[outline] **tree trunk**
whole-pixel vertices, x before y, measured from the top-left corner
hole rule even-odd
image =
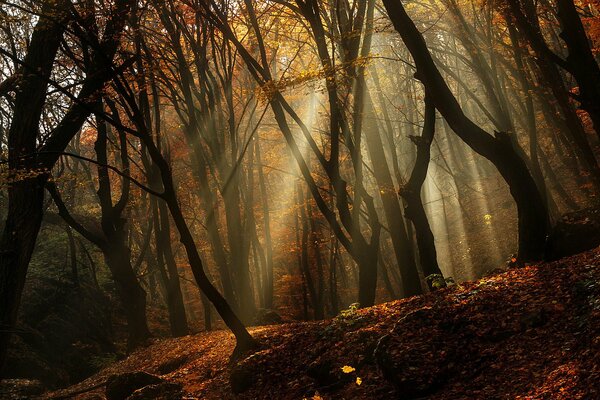
[[[579,86],[579,90],[581,109],[585,110],[589,115],[592,121],[597,136],[600,137],[600,105],[598,100],[600,97],[600,69],[592,51],[588,38],[579,15],[575,6],[573,0],[557,0],[558,11],[557,15],[562,27],[561,37],[567,45],[568,53],[566,61],[571,67],[571,71]]]
[[[200,289],[213,305],[227,326],[232,332],[236,338],[236,346],[231,358],[236,358],[243,353],[256,347],[257,343],[249,333],[244,325],[224,298],[209,280],[204,270],[203,263],[190,230],[178,202],[174,184],[169,165],[144,129],[143,121],[137,116],[136,122],[138,127],[144,131],[140,136],[147,148],[152,160],[160,172],[164,190],[162,197],[166,202],[176,227],[180,235],[180,240],[184,247],[195,279]]]
[[[517,205],[518,217],[519,245],[518,254],[521,261],[541,260],[544,256],[546,237],[548,230],[548,212],[541,194],[524,161],[514,150],[509,137],[504,133],[498,133],[494,138],[474,123],[466,116],[435,65],[423,38],[399,0],[383,0],[384,4],[395,28],[398,31],[413,57],[417,68],[417,78],[423,82],[427,91],[431,96],[436,107],[456,134],[474,150],[492,162],[508,184],[511,194]]]
[[[18,174],[29,173],[38,166],[35,159],[31,156],[36,150],[39,121],[46,98],[47,83],[65,27],[65,17],[62,10],[63,2],[44,1],[40,17],[33,32],[24,61],[24,75],[15,96],[14,111],[8,134],[8,147],[9,169],[15,176],[15,181],[8,188],[8,207],[7,216],[0,241],[0,375],[5,364],[10,337],[16,323],[18,310],[29,264],[41,224],[43,213],[44,185],[47,178],[46,173],[35,177],[19,177]]]
[[[301,271],[303,279],[303,283],[309,295],[314,313],[314,318],[317,320],[323,318],[321,304],[319,304],[319,296],[316,289],[312,273],[310,269],[311,263],[309,243],[311,239],[310,235],[311,231],[309,227],[309,217],[307,214],[307,200],[304,195],[302,188],[299,183],[297,186],[297,201],[302,230],[301,239]]]
[[[394,251],[402,279],[402,295],[408,297],[422,293],[421,284],[413,251],[406,229],[399,200],[395,192],[392,177],[385,156],[382,140],[376,126],[370,121],[375,121],[370,94],[365,92],[365,121],[367,122],[365,140],[373,169],[373,174],[376,180],[391,238]]]
[[[176,262],[172,250],[170,234],[170,225],[167,207],[163,200],[158,199],[158,209],[160,217],[160,225],[156,228],[160,237],[160,242],[156,245],[161,247],[161,252],[167,268],[168,275],[165,283],[167,296],[166,300],[169,313],[169,319],[172,335],[175,337],[183,336],[189,334],[189,330],[186,313],[181,290],[179,274]]]
[[[71,228],[67,225],[65,229],[67,234],[69,251],[69,259],[71,274],[73,281],[75,287],[79,287],[80,285],[79,273],[77,265],[77,249],[76,244],[73,233]]]
[[[421,197],[422,185],[426,178],[430,159],[430,150],[435,131],[435,107],[430,97],[426,93],[425,100],[425,121],[421,137],[410,136],[417,148],[417,154],[413,170],[407,184],[400,191],[400,195],[406,200],[405,216],[414,224],[419,254],[420,264],[424,274],[430,290],[434,289],[439,286],[445,286],[445,282],[437,260],[437,254],[434,239],[423,204]]]
[[[265,262],[263,286],[264,304],[265,308],[269,309],[273,308],[273,249],[270,222],[270,213],[266,185],[266,181],[263,170],[260,147],[260,139],[257,137],[255,141],[256,157],[262,208],[265,242]]]
[[[146,318],[146,293],[139,283],[130,263],[130,251],[125,245],[114,243],[107,245],[107,248],[103,250],[106,263],[111,273],[116,285],[119,297],[123,307],[127,321],[128,336],[127,343],[127,349],[130,351],[147,341],[150,336]]]
[[[557,102],[568,129],[566,133],[570,139],[575,145],[581,157],[592,176],[593,184],[600,189],[600,167],[588,141],[580,119],[571,105],[569,92],[565,86],[562,76],[558,68],[559,66],[571,72],[578,83],[582,92],[580,98],[594,115],[597,101],[598,86],[595,86],[594,80],[600,82],[598,74],[598,67],[594,60],[595,70],[585,55],[571,54],[574,50],[585,52],[575,37],[577,28],[570,26],[570,36],[569,57],[566,61],[553,53],[546,43],[541,31],[539,22],[534,14],[535,5],[529,0],[522,2],[515,0],[508,0],[510,14],[505,17],[508,24],[515,24],[522,39],[526,41],[531,47],[535,56],[535,61],[545,84],[550,88]],[[590,102],[589,96],[593,96],[594,90],[596,94]],[[564,17],[565,11],[564,0],[562,6]],[[573,65],[580,62],[586,65]],[[592,102],[595,106],[589,106]],[[578,62],[573,63],[574,59]]]
[[[0,369],[5,363],[10,337],[16,323],[21,295],[24,287],[27,270],[41,224],[42,216],[44,192],[43,188],[45,177],[37,177],[14,183],[8,188],[8,213],[0,243]]]

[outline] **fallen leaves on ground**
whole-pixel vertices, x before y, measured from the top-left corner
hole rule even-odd
[[[190,399],[361,399],[421,398],[443,400],[458,399],[600,399],[600,248],[565,259],[513,270],[477,281],[459,284],[427,295],[414,297],[346,313],[332,320],[252,328],[251,333],[261,342],[261,349],[236,365],[229,365],[228,358],[234,347],[233,336],[224,330],[180,338],[160,340],[77,385],[48,395],[49,397],[82,391],[100,385],[111,374],[142,370],[182,384]],[[230,384],[231,368],[244,368],[250,381],[240,394],[233,395]],[[102,393],[102,386],[73,397],[85,400]]]

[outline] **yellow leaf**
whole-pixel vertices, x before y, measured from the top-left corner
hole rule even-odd
[[[359,377],[357,377],[356,380],[356,384],[360,386],[362,383],[362,379]]]
[[[492,221],[492,215],[490,214],[485,214],[483,217],[484,221],[486,225],[491,225]]]
[[[346,365],[341,368],[342,371],[347,374],[355,371],[355,368]]]

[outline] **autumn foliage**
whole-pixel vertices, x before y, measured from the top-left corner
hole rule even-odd
[[[282,398],[330,399],[345,398],[378,399],[402,398],[455,399],[459,398],[572,399],[592,399],[600,396],[598,355],[600,351],[600,249],[569,258],[501,273],[475,281],[461,283],[428,295],[387,303],[367,309],[347,312],[331,320],[252,328],[252,332],[263,344],[259,351],[236,364],[228,366],[225,356],[233,346],[232,336],[224,332],[207,333],[178,339],[164,340],[136,353],[76,386],[51,394],[48,398],[86,389],[101,383],[110,375],[135,370],[143,370],[181,384],[189,395],[205,399],[253,399]],[[233,393],[231,384],[236,374],[247,374],[247,381]],[[95,391],[90,391],[78,398],[84,399]]]

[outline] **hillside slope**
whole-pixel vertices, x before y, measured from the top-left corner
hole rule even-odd
[[[366,399],[600,399],[600,248],[555,262],[513,270],[477,281],[464,283],[427,295],[392,302],[359,311],[348,310],[334,320],[253,328],[252,333],[263,343],[261,350],[233,366],[228,366],[228,357],[234,346],[232,336],[224,331],[204,333],[177,339],[161,340],[79,384],[59,392],[48,394],[48,398],[66,397],[84,399],[99,399],[104,392],[103,384],[109,375],[142,370],[182,384],[187,398],[216,399],[301,399],[305,398]]]

